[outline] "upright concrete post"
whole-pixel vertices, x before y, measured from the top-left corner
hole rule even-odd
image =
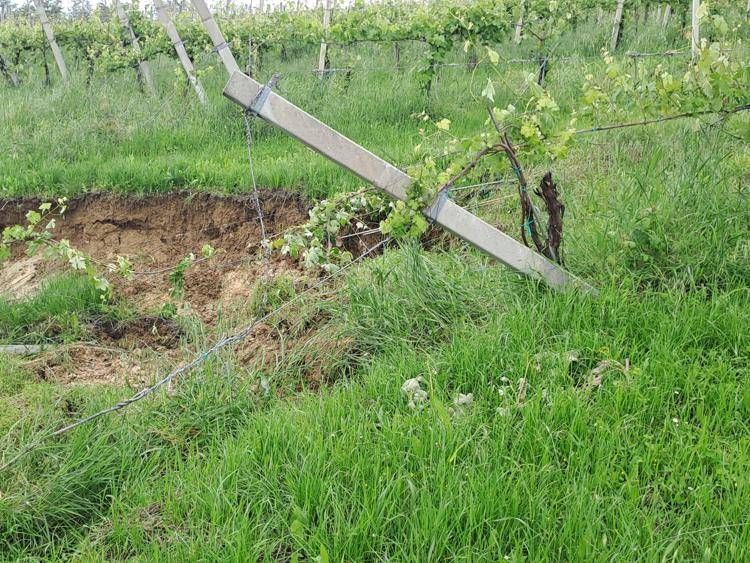
[[[323,15],[323,36],[321,39],[318,62],[318,73],[320,79],[324,78],[328,60],[326,37],[329,27],[330,29],[331,13],[331,6],[332,0],[325,0],[326,2]]]
[[[692,0],[691,15],[692,22],[691,31],[691,51],[693,58],[697,57],[700,49],[700,20],[699,16],[700,0]]]

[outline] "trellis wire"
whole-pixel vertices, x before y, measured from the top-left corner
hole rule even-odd
[[[405,73],[404,68],[399,69],[394,65],[374,66],[329,68],[322,71],[316,69],[306,70],[291,70],[284,73],[293,75],[308,74],[329,74],[361,72]],[[690,55],[686,51],[670,50],[671,51],[642,53],[632,51],[619,55],[630,58],[653,58],[662,57],[666,58]],[[601,55],[572,55],[570,56],[552,56],[546,57],[546,61],[553,62],[585,61],[592,60],[602,60]],[[436,63],[429,66],[433,69],[458,68],[484,66],[491,64],[486,61],[477,62],[443,63]],[[510,64],[539,64],[539,58],[515,58],[502,60],[501,63]],[[416,64],[411,67],[415,69],[420,66]]]
[[[259,325],[280,312],[301,300],[306,295],[322,286],[371,254],[389,242],[390,238],[381,241],[353,260],[322,279],[296,296],[265,315],[255,320],[232,335],[221,339],[189,362],[171,372],[166,376],[131,397],[74,422],[57,430],[44,435],[27,445],[15,456],[0,467],[2,472],[20,459],[40,446],[47,440],[62,435],[108,414],[122,410],[150,395],[164,386],[169,384],[176,378],[189,372],[206,361],[210,357],[222,349],[230,345],[241,341],[248,337],[255,329]]]

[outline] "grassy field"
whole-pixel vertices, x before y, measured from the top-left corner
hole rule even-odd
[[[267,373],[271,393],[257,392],[257,377],[230,350],[215,357],[172,390],[48,443],[0,474],[0,559],[374,561],[747,560],[750,556],[750,237],[750,150],[746,143],[713,127],[696,133],[690,123],[677,123],[590,136],[554,168],[566,207],[566,267],[601,289],[599,298],[558,293],[515,275],[455,241],[447,249],[427,251],[408,244],[359,265],[340,282],[340,294],[317,303],[333,343],[348,343],[328,386],[310,391],[286,368]],[[216,70],[204,78],[213,103],[204,110],[172,86],[164,71],[158,98],[141,95],[128,74],[98,80],[94,87],[2,89],[0,160],[0,188],[4,196],[73,194],[100,189],[142,193],[180,189],[232,192],[249,188],[241,115],[218,97],[223,79]],[[378,154],[407,166],[420,124],[412,115],[425,109],[467,131],[485,119],[482,105],[471,102],[486,80],[482,70],[444,69],[428,102],[407,70],[417,52],[406,52],[404,73],[355,73],[348,87],[340,76],[322,85],[307,73],[315,53],[295,61],[267,60],[262,72],[287,71],[281,89],[291,99]],[[117,386],[79,387],[40,380],[27,361],[0,355],[0,453],[7,460],[35,437],[130,395]],[[80,338],[80,320],[125,313],[104,308],[76,278],[62,278],[26,301],[0,300],[0,342],[40,341],[51,324],[57,340]],[[275,131],[258,124],[255,165],[261,186],[297,189],[314,199],[357,187],[361,182]],[[606,31],[591,30],[583,39],[567,37],[560,51],[584,57],[551,68],[549,88],[562,107],[573,103]],[[346,54],[358,64],[382,67],[393,61],[386,47],[364,47]],[[423,409],[410,410],[400,386],[420,376],[430,399]],[[674,46],[656,30],[629,37],[625,48],[656,50]],[[481,212],[503,224],[518,213],[512,187],[496,206]],[[498,104],[515,99],[513,88],[533,66],[508,65],[506,91],[498,92]],[[183,346],[195,352],[205,349],[217,335],[192,325]],[[452,406],[457,393],[473,393],[474,404],[461,410]],[[523,45],[500,50],[508,58],[527,55]],[[604,362],[612,367],[597,381],[591,371]],[[529,170],[535,180],[546,168],[541,162]]]

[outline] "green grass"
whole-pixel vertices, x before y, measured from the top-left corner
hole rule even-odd
[[[750,556],[750,440],[750,270],[749,146],[713,127],[696,134],[690,124],[672,124],[589,137],[554,168],[567,207],[565,248],[568,267],[601,289],[599,298],[557,293],[515,275],[454,241],[445,252],[394,248],[348,275],[339,299],[322,303],[331,333],[351,346],[332,384],[316,392],[294,391],[301,382],[283,368],[265,375],[282,397],[256,391],[257,376],[227,351],[163,395],[137,404],[126,415],[105,418],[49,443],[0,475],[0,558],[106,560],[326,560],[504,560],[747,560]],[[98,84],[89,95],[101,100],[113,95],[112,111],[140,123],[139,137],[81,139],[71,169],[61,166],[57,183],[34,182],[31,164],[36,157],[41,178],[52,170],[42,135],[18,155],[25,164],[0,163],[0,183],[12,193],[77,191],[101,187],[139,192],[185,186],[228,191],[247,188],[240,117],[218,101],[207,113],[175,104],[178,125],[146,118],[150,110],[136,92]],[[356,74],[348,91],[334,80],[327,100],[307,88],[315,81],[289,77],[289,95],[367,146],[401,163],[406,162],[419,125],[409,116],[423,104],[408,80],[401,91],[388,90],[389,76],[370,76],[359,83]],[[41,433],[120,400],[129,393],[120,388],[81,389],[40,382],[20,361],[0,358],[0,450],[6,460]],[[296,187],[319,197],[359,183],[277,133],[264,130],[258,140],[256,169],[265,185]],[[471,76],[462,70],[439,80],[431,112],[467,129],[483,118],[482,110],[466,103]],[[552,69],[550,88],[562,106],[576,98],[585,62]],[[400,388],[406,378],[424,377],[430,400],[423,410],[410,410]],[[518,202],[510,196],[482,213],[514,232]],[[591,369],[607,359],[629,367],[606,372],[599,387],[586,387]],[[48,136],[56,115],[46,102],[52,93],[29,92],[28,104],[45,110]],[[11,139],[21,139],[19,130],[30,132],[40,123],[17,112],[11,121]],[[474,404],[457,416],[448,412],[457,393],[474,393]],[[170,183],[164,173],[175,162],[186,162],[181,182]],[[213,337],[199,333],[190,345],[201,351]],[[193,156],[199,157],[211,182],[199,179]],[[529,384],[522,405],[516,404],[520,378]],[[70,98],[70,115],[85,111],[83,102]],[[640,34],[631,40],[651,48],[655,39]],[[524,69],[508,69],[509,84],[521,79]],[[543,171],[543,162],[528,167],[533,179]],[[101,127],[102,115],[80,127]],[[117,160],[125,145],[134,158]],[[72,136],[72,120],[58,124]],[[512,100],[510,88],[497,97]]]
[[[67,275],[49,279],[43,283],[39,289],[31,298],[20,300],[10,300],[0,296],[0,343],[42,343],[49,340],[68,341],[80,338],[85,332],[84,323],[93,316],[101,313],[101,304],[100,293],[86,276]]]
[[[748,383],[750,293],[742,288],[714,297],[703,291],[671,293],[607,285],[599,299],[554,294],[515,279],[477,259],[427,256],[409,250],[390,253],[350,281],[348,305],[341,308],[343,331],[363,343],[366,360],[354,380],[341,380],[329,390],[288,401],[256,399],[241,371],[230,360],[214,363],[180,387],[177,396],[146,403],[128,414],[87,427],[31,456],[4,479],[0,532],[8,554],[78,555],[83,558],[220,559],[228,554],[255,559],[319,555],[323,546],[336,560],[388,559],[539,559],[682,558],[745,559],[749,529],[746,512],[750,394]],[[599,390],[581,388],[568,359],[573,349],[592,366],[604,359],[630,362],[630,372],[608,372]],[[405,379],[422,375],[429,381],[430,404],[422,411],[410,411],[399,389]],[[46,416],[50,428],[76,415],[41,403],[31,406],[30,419]],[[475,404],[461,416],[451,417],[444,411],[458,392],[474,392]],[[103,397],[77,395],[81,410],[93,409],[115,399],[111,391]],[[519,378],[529,381],[524,406],[515,405]],[[34,488],[20,486],[19,479],[35,483]]]
[[[71,62],[73,84],[44,87],[40,69],[33,69],[21,89],[0,85],[5,102],[0,109],[0,123],[5,123],[0,142],[0,153],[8,156],[0,161],[0,195],[71,195],[87,191],[108,190],[137,193],[186,189],[226,192],[246,191],[250,183],[243,121],[240,110],[220,96],[227,77],[214,58],[199,63],[210,104],[203,109],[192,92],[178,77],[174,60],[161,59],[153,63],[159,95],[150,97],[141,92],[130,70],[95,77],[91,86],[85,85],[85,69]],[[424,48],[412,43],[403,45],[402,70],[396,71],[392,46],[382,44],[330,48],[332,66],[358,68],[349,82],[341,73],[321,83],[311,71],[316,65],[317,50],[292,51],[285,61],[274,51],[264,59],[258,78],[265,82],[273,72],[282,72],[281,92],[306,110],[388,160],[402,166],[411,163],[420,125],[415,115],[425,110],[435,117],[452,119],[456,133],[474,130],[487,116],[482,104],[470,102],[479,98],[489,72],[483,65],[473,75],[456,66],[440,69],[429,100],[424,94],[414,72],[422,63]],[[282,132],[257,123],[254,153],[258,181],[262,186],[297,189],[315,198],[359,187],[362,181],[306,148]],[[564,36],[552,55],[581,54],[587,63],[596,64],[603,41],[601,27],[592,25],[581,32]],[[567,73],[568,62],[552,62],[550,70],[551,89],[563,102],[578,97],[583,72]],[[659,26],[625,39],[623,49],[659,50],[674,44],[673,31],[665,38]],[[534,63],[509,63],[506,81],[508,91],[498,93],[498,102],[513,100],[526,75],[535,72]],[[537,47],[531,40],[519,45],[501,45],[500,51],[506,60],[534,57]],[[450,56],[446,62],[467,61],[469,56],[461,51]]]

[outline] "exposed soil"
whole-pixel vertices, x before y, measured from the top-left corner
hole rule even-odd
[[[170,265],[190,251],[197,251],[206,242],[223,249],[229,254],[245,253],[260,240],[260,223],[251,195],[221,196],[206,194],[173,193],[146,197],[105,194],[90,194],[70,200],[64,218],[57,220],[56,237],[69,239],[74,247],[82,249],[93,256],[104,258],[119,254],[139,258],[142,264],[156,268]],[[279,190],[262,190],[260,196],[266,226],[271,234],[305,221],[307,205],[298,195]],[[6,226],[25,222],[25,214],[30,209],[35,209],[43,200],[36,197],[10,200],[0,200],[0,230]]]
[[[123,323],[101,322],[89,328],[96,342],[63,347],[47,352],[30,362],[40,378],[66,383],[129,383],[136,388],[152,380],[159,365],[184,359],[179,348],[182,335],[179,323],[162,319],[157,312],[168,301],[171,284],[169,277],[174,266],[189,253],[199,256],[202,245],[209,244],[217,250],[211,259],[193,264],[185,273],[185,290],[179,311],[180,315],[194,314],[210,328],[225,318],[249,319],[248,305],[259,276],[289,276],[298,290],[307,286],[311,276],[291,261],[275,256],[269,262],[261,259],[261,228],[254,202],[250,195],[224,197],[206,194],[171,194],[142,197],[125,197],[106,194],[91,194],[71,200],[64,217],[57,219],[55,239],[68,239],[73,247],[83,251],[97,261],[106,264],[119,255],[129,257],[137,273],[132,280],[115,280],[118,294],[126,298],[140,312],[134,321]],[[11,261],[0,268],[0,294],[18,299],[33,293],[49,274],[69,269],[64,264],[36,256],[28,258],[19,244]],[[277,190],[260,192],[267,234],[269,238],[306,221],[308,206],[299,196]],[[310,329],[291,338],[262,325],[253,337],[244,342],[237,356],[242,363],[258,362],[265,365],[277,363],[295,342],[308,341]],[[14,200],[0,200],[0,231],[6,226],[25,223],[26,211],[37,208],[43,199],[30,198]],[[320,378],[318,367],[312,367],[314,381]]]
[[[123,295],[132,298],[143,311],[157,308],[166,301],[170,287],[169,270],[190,252],[198,256],[203,245],[209,244],[217,250],[217,255],[211,260],[193,265],[186,274],[186,300],[205,322],[211,322],[217,311],[217,301],[246,297],[250,288],[238,284],[255,278],[252,258],[257,257],[261,238],[260,224],[254,202],[250,195],[224,197],[207,194],[169,194],[144,197],[126,197],[107,194],[91,194],[70,200],[64,218],[59,218],[54,232],[57,239],[68,239],[73,246],[105,264],[119,255],[129,257],[139,274],[133,280],[119,285]],[[24,250],[20,245],[15,250],[15,260],[0,270],[0,293],[14,297],[21,297],[33,292],[47,273],[62,266],[36,257],[30,258],[23,254]],[[307,205],[299,196],[278,190],[261,191],[261,202],[268,236],[279,233],[292,226],[302,223],[306,218]],[[36,197],[12,200],[0,200],[0,231],[8,225],[24,224],[26,211],[37,208],[42,201]],[[295,267],[290,264],[277,264],[275,268]]]
[[[179,325],[175,320],[156,317],[143,316],[123,322],[117,322],[109,320],[102,321],[93,327],[93,332],[98,341],[126,349],[148,348],[157,349],[175,349],[179,344],[182,331]]]

